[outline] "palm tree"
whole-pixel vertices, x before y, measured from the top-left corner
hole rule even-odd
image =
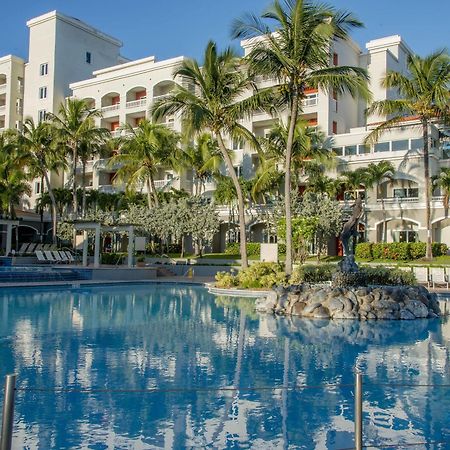
[[[299,119],[294,130],[294,139],[292,145],[292,164],[291,162],[292,174],[297,187],[300,183],[300,178],[305,175],[309,167],[313,164],[321,164],[330,166],[333,162],[332,143],[331,139],[327,139],[324,133],[312,127],[308,126],[307,122]],[[254,193],[260,190],[264,187],[269,187],[275,178],[277,179],[276,175],[281,173],[280,167],[286,167],[286,156],[285,152],[288,135],[288,131],[287,127],[280,123],[276,123],[271,129],[267,136],[261,139],[261,149],[259,153],[260,165],[257,172],[257,178],[254,185]]]
[[[127,182],[127,189],[135,189],[140,186],[145,185],[147,189],[147,199],[149,208],[160,205],[154,181],[154,178],[160,168],[175,168],[179,166],[181,156],[181,150],[178,146],[179,140],[179,136],[164,125],[153,123],[146,119],[140,121],[139,125],[135,128],[128,124],[123,127],[126,133],[120,144],[120,152],[112,157],[109,162],[109,166],[119,166],[114,181]]]
[[[404,121],[405,117],[417,117],[422,130],[423,140],[424,175],[427,237],[426,258],[432,260],[431,190],[430,173],[429,167],[430,127],[432,122],[448,117],[450,100],[450,57],[446,51],[442,50],[422,58],[416,55],[408,55],[407,61],[408,75],[394,71],[388,72],[382,81],[382,87],[398,90],[399,99],[390,99],[373,102],[366,112],[370,114],[376,113],[389,117],[366,137],[366,143],[372,143],[378,140],[384,131]]]
[[[333,91],[338,95],[349,93],[354,97],[359,96],[366,98],[370,96],[367,85],[368,79],[366,71],[358,67],[345,66],[331,67],[333,39],[347,39],[349,30],[363,25],[349,13],[337,10],[323,3],[314,3],[308,0],[275,0],[262,16],[249,15],[235,22],[233,28],[233,37],[238,38],[258,38],[246,61],[254,73],[265,75],[277,80],[278,84],[278,104],[287,105],[289,119],[286,145],[285,184],[286,248],[285,271],[289,276],[292,272],[292,232],[291,195],[291,168],[295,130],[298,118],[302,111],[302,102],[306,97],[306,89],[311,88]],[[272,28],[262,19],[265,19],[276,25]]]
[[[443,195],[443,201],[444,207],[446,211],[446,216],[448,213],[449,204],[450,190],[450,168],[441,168],[439,175],[433,177],[433,186],[438,187]]]
[[[192,169],[193,173],[193,178],[195,189],[195,195],[201,195],[206,182],[215,174],[219,173],[222,160],[217,142],[209,133],[202,133],[197,139],[195,144],[187,147],[184,151],[186,167]]]
[[[377,194],[377,198],[380,198],[382,207],[384,223],[383,221],[383,231],[382,242],[386,242],[387,228],[385,205],[384,201],[384,197],[381,191],[381,185],[386,181],[391,181],[394,177],[395,169],[392,163],[384,160],[377,163],[370,163],[367,168],[366,187],[368,188],[376,185]]]
[[[307,170],[308,175],[307,184],[306,190],[318,194],[327,194],[329,198],[335,198],[339,191],[342,184],[342,181],[338,179],[334,179],[324,175],[322,167],[319,172],[315,167],[311,167],[313,168]]]
[[[52,230],[53,242],[56,243],[57,227],[57,209],[56,200],[50,180],[50,172],[62,170],[66,169],[66,161],[65,156],[60,147],[54,144],[53,137],[54,137],[52,128],[48,122],[42,122],[35,126],[33,119],[29,118],[25,120],[22,133],[18,140],[19,145],[23,153],[22,157],[26,159],[26,165],[33,177],[38,177],[44,180],[51,203]]]
[[[237,194],[240,235],[240,248],[242,267],[248,267],[244,205],[244,199],[238,176],[235,171],[230,153],[225,144],[225,137],[246,140],[256,145],[256,141],[252,133],[239,123],[240,119],[249,118],[252,112],[266,104],[271,96],[270,92],[256,92],[248,98],[248,93],[252,91],[253,85],[250,78],[242,71],[242,62],[231,48],[218,52],[214,42],[208,42],[204,56],[204,63],[202,67],[196,60],[189,59],[182,62],[180,66],[175,70],[174,77],[182,77],[188,87],[176,83],[172,94],[156,103],[153,108],[154,118],[159,119],[170,114],[181,113],[187,135],[192,136],[207,132],[211,133],[216,140],[229,177],[231,178]]]
[[[7,215],[12,219],[16,218],[15,206],[19,204],[25,194],[30,195],[31,191],[29,183],[29,177],[25,169],[25,160],[18,144],[18,136],[16,132],[7,130],[0,135],[0,211]]]
[[[96,109],[92,109],[85,100],[73,98],[69,98],[66,103],[61,104],[57,115],[52,113],[47,114],[48,118],[55,124],[57,140],[70,154],[72,162],[72,184],[73,212],[76,218],[78,214],[78,204],[76,174],[80,153],[86,151],[86,145],[90,148],[103,144],[110,135],[108,129],[96,127],[95,119],[101,117],[101,112]],[[85,171],[85,165],[82,170]]]

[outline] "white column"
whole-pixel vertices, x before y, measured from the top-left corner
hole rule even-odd
[[[7,257],[11,252],[12,246],[12,225],[13,224],[10,223],[6,224],[6,253],[5,253]]]
[[[133,263],[134,243],[134,227],[130,226],[129,228],[128,239],[128,266],[129,268],[133,267]]]
[[[100,225],[96,225],[95,232],[94,252],[94,268],[98,268],[100,264]]]
[[[88,264],[88,232],[87,230],[83,230],[83,247],[82,245],[83,250],[82,265],[86,267]]]

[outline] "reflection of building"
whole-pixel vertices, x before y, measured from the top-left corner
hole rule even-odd
[[[24,70],[22,61],[14,57],[0,58],[0,128],[21,126],[22,118],[28,115],[39,121],[47,111],[55,112],[64,98],[70,95],[87,100],[92,106],[101,110],[103,115],[98,124],[110,130],[115,138],[123,133],[119,129],[124,123],[135,127],[143,117],[148,117],[152,102],[168,93],[173,85],[173,71],[184,57],[158,61],[153,56],[129,62],[119,55],[121,42],[78,20],[53,11],[29,21],[30,37],[28,61]],[[376,187],[366,193],[366,216],[364,234],[372,241],[382,240],[385,232],[387,241],[425,240],[426,235],[421,132],[413,118],[383,136],[378,144],[366,146],[364,140],[371,128],[386,118],[378,116],[365,117],[365,103],[350,96],[310,89],[302,106],[302,117],[312,127],[317,127],[333,138],[338,163],[332,175],[383,160],[390,160],[397,170],[393,181],[384,183],[377,192]],[[387,70],[405,71],[407,54],[411,52],[400,36],[391,36],[368,42],[364,53],[353,41],[335,41],[330,64],[361,66],[369,71],[374,100],[394,98],[396,93],[380,87],[380,81]],[[124,188],[112,183],[116,168],[108,167],[104,159],[87,162],[87,187],[110,193]],[[228,144],[234,155],[234,162],[237,173],[246,178],[252,177],[259,164],[257,153],[246,143],[228,140]],[[173,187],[193,192],[195,188],[192,172],[188,170],[180,174],[161,169],[156,178],[155,185],[158,190],[167,190]],[[450,143],[441,139],[438,128],[431,126],[432,144],[430,162],[432,175],[449,165]],[[440,191],[433,198],[433,238],[450,244],[450,221],[447,217]],[[275,121],[287,119],[286,111],[281,111],[281,117],[277,118],[263,112],[255,112],[251,119],[241,122],[258,137],[265,136]],[[269,235],[264,228],[257,205],[246,211],[251,239],[257,241],[269,240]],[[236,221],[228,207],[220,207],[219,212],[223,221],[220,235],[215,239],[214,250],[223,250],[226,240]],[[177,131],[182,129],[180,118],[173,116],[161,120],[168,127]],[[209,180],[201,188],[202,195],[211,198],[215,188],[214,180]],[[52,174],[52,181],[56,187],[70,183],[70,177]],[[33,206],[42,189],[38,180],[34,185],[29,205]],[[260,87],[270,86],[271,80],[261,76],[257,81]],[[251,50],[252,40],[241,42],[245,55]],[[344,192],[340,199],[344,204],[351,201]],[[23,76],[25,80],[24,101],[22,105]]]

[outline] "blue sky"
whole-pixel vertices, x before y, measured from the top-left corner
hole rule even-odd
[[[28,38],[27,28],[25,24],[28,19],[55,9],[80,19],[123,41],[124,45],[122,54],[132,59],[153,55],[160,59],[182,55],[200,58],[206,42],[211,38],[223,45],[230,45],[230,25],[233,19],[248,11],[261,12],[268,3],[266,0],[136,0],[132,2],[113,0],[26,0],[22,2],[15,0],[2,0],[2,21],[0,29],[0,56],[11,53],[26,58],[27,54]],[[393,34],[401,34],[414,51],[423,55],[438,48],[450,47],[450,0],[327,0],[334,6],[352,11],[365,23],[365,29],[355,31],[352,36],[362,46],[369,40]]]

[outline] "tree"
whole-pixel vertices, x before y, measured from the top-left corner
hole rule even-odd
[[[397,90],[400,98],[376,101],[371,104],[367,111],[368,115],[375,113],[389,117],[373,130],[366,139],[367,143],[377,142],[383,132],[404,121],[406,117],[416,117],[422,129],[426,215],[427,239],[426,258],[432,260],[431,192],[429,161],[429,154],[431,137],[430,132],[430,127],[433,121],[448,119],[450,99],[450,57],[446,51],[442,50],[422,58],[416,55],[408,55],[407,62],[408,75],[394,71],[389,71],[383,79],[381,84],[384,88]]]
[[[371,187],[376,184],[377,198],[381,198],[381,203],[382,207],[384,223],[383,224],[383,232],[382,241],[386,243],[387,233],[387,227],[385,206],[383,193],[381,191],[381,185],[386,181],[392,181],[394,177],[395,169],[392,163],[384,160],[377,163],[370,163],[367,168],[366,187]]]
[[[29,177],[25,170],[25,165],[26,159],[18,144],[18,136],[16,132],[8,130],[0,134],[0,211],[8,216],[12,219],[16,218],[15,206],[19,204],[25,194],[31,195],[31,190],[29,184]]]
[[[195,188],[194,195],[196,196],[201,195],[206,182],[219,172],[222,160],[217,142],[209,133],[204,133],[199,136],[194,144],[189,146],[184,150],[185,156],[185,164],[187,168],[192,169],[193,173],[193,179]]]
[[[63,146],[70,154],[72,162],[72,183],[73,213],[75,217],[78,215],[78,203],[76,175],[80,152],[85,152],[87,148],[91,148],[103,144],[110,135],[107,129],[97,127],[94,120],[102,115],[98,109],[93,109],[88,105],[86,101],[74,98],[69,98],[66,102],[60,105],[57,115],[52,113],[47,114],[48,119],[55,125],[56,135],[59,145]],[[85,166],[83,166],[83,172],[85,172]]]
[[[300,184],[300,180],[305,174],[311,165],[321,163],[329,166],[333,163],[332,143],[331,139],[327,138],[324,133],[312,127],[308,126],[308,122],[299,119],[294,130],[294,136],[292,144],[292,160],[291,164],[292,176],[297,186]],[[286,167],[286,155],[285,151],[287,143],[288,133],[288,128],[281,123],[277,123],[271,129],[266,137],[261,139],[261,149],[259,153],[260,166],[257,171],[257,175],[253,191],[253,196],[265,189],[273,187],[273,183],[280,179],[279,175],[282,174],[281,167]]]
[[[443,196],[443,201],[444,207],[446,211],[446,216],[448,213],[449,204],[450,188],[450,168],[441,168],[439,175],[433,177],[433,186],[440,189]]]
[[[50,172],[56,172],[63,170],[67,167],[65,156],[58,145],[55,145],[53,132],[52,128],[48,122],[42,122],[36,125],[32,119],[28,118],[24,123],[22,133],[19,137],[18,142],[26,162],[26,165],[33,178],[37,177],[45,181],[46,186],[51,205],[52,229],[53,242],[56,243],[57,231],[57,205],[53,189],[50,180]],[[45,202],[41,202],[39,206],[44,207]]]
[[[251,79],[243,70],[242,63],[234,51],[229,48],[219,53],[214,42],[209,42],[205,50],[203,67],[195,60],[187,59],[175,70],[174,77],[183,78],[185,85],[176,84],[172,93],[155,104],[153,108],[154,118],[159,119],[167,115],[181,113],[187,136],[193,136],[208,132],[217,140],[218,146],[227,171],[227,175],[232,179],[237,195],[240,236],[240,249],[242,265],[245,269],[248,265],[246,242],[246,233],[244,209],[244,199],[238,176],[235,171],[230,153],[225,144],[225,136],[234,139],[243,139],[256,144],[255,139],[251,132],[239,123],[240,119],[249,118],[252,112],[266,104],[270,96],[264,92],[255,92],[248,98],[248,92],[253,90]]]
[[[164,125],[153,123],[146,119],[140,121],[139,125],[135,128],[127,124],[123,128],[126,132],[126,136],[121,140],[119,148],[119,153],[113,156],[109,162],[110,167],[119,165],[114,181],[122,181],[127,183],[127,190],[134,189],[146,185],[148,206],[150,208],[154,205],[159,205],[159,201],[154,181],[155,176],[160,168],[173,168],[178,166],[179,157],[181,150],[178,146],[179,140],[179,136]]]
[[[346,39],[351,29],[363,25],[349,13],[337,10],[323,3],[314,3],[307,0],[286,0],[282,2],[275,0],[262,16],[249,15],[235,22],[233,28],[233,36],[237,38],[250,38],[259,37],[246,60],[253,72],[271,77],[278,81],[278,104],[287,105],[289,119],[286,146],[285,182],[286,230],[286,254],[285,271],[289,276],[292,272],[292,244],[290,199],[291,189],[291,167],[295,129],[299,115],[302,113],[302,102],[306,97],[308,87],[334,92],[337,96],[348,92],[354,97],[370,98],[367,85],[368,77],[366,71],[358,67],[345,66],[331,67],[333,44],[334,39]],[[275,27],[270,27],[265,20],[275,23]]]

